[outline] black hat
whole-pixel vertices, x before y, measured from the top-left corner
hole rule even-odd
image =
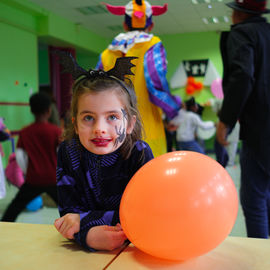
[[[227,3],[226,5],[233,9],[248,13],[253,14],[257,14],[270,13],[270,10],[266,8],[267,1],[263,0],[236,0],[233,2]]]

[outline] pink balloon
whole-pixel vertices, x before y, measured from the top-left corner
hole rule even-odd
[[[219,99],[223,99],[224,96],[222,86],[222,79],[220,78],[218,78],[214,80],[211,85],[211,91],[215,97]]]

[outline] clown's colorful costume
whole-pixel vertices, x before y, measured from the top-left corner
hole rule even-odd
[[[119,34],[116,36],[106,50],[100,55],[100,59],[96,69],[103,69],[106,71],[113,67],[117,58],[125,56],[134,56],[139,58],[132,62],[137,66],[131,69],[135,76],[129,76],[133,83],[138,101],[138,107],[141,115],[146,137],[145,141],[150,145],[155,157],[162,154],[166,153],[166,141],[162,117],[162,109],[168,118],[173,118],[177,113],[180,108],[180,101],[170,94],[168,83],[166,77],[167,70],[166,53],[164,48],[160,39],[152,34],[137,30]],[[152,23],[151,18],[153,8],[147,1],[142,1],[141,7],[133,0],[125,8],[126,21],[132,17],[132,25],[131,29],[140,29],[140,25],[137,20],[134,28],[134,13],[144,14],[145,18],[142,26]],[[153,11],[153,15],[158,15],[162,14],[160,10],[155,14]],[[107,5],[110,12],[113,6]],[[114,9],[114,14],[123,15],[118,12],[116,14]],[[130,15],[131,10],[133,10],[133,14]]]

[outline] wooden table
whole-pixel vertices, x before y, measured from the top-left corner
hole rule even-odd
[[[78,270],[90,269],[88,270],[104,269],[117,256],[121,249],[114,250],[113,252],[98,252],[94,253],[85,251],[72,241],[67,240],[59,234],[53,225],[28,224],[24,223],[16,223],[0,222],[0,269],[3,270]]]
[[[143,270],[147,269],[164,270],[270,270],[270,239],[260,239],[236,237],[227,237],[219,246],[205,255],[182,262],[175,262],[158,259],[139,251],[138,249],[131,245],[124,250],[110,266],[108,270],[123,270],[130,269]]]
[[[93,253],[85,251],[75,243],[64,238],[57,232],[53,225],[47,225],[0,222],[0,270],[55,270],[70,270],[68,269],[82,270],[86,269],[93,270],[99,269],[114,270],[143,270],[147,269],[164,270],[266,270],[270,269],[270,240],[238,237],[227,237],[217,248],[202,256],[182,262],[169,261],[155,258],[142,252],[131,244],[127,247],[109,252],[99,252]]]

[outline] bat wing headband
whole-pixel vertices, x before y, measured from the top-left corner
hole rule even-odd
[[[64,67],[63,73],[70,73],[75,81],[80,78],[88,78],[91,80],[98,78],[107,77],[116,80],[125,88],[127,88],[123,84],[126,75],[135,75],[130,69],[135,66],[130,60],[137,59],[137,57],[122,57],[117,59],[113,68],[108,71],[89,69],[88,71],[79,66],[76,61],[70,53],[63,51],[55,51],[55,53],[59,58],[59,63]]]
[[[156,16],[164,14],[167,10],[167,8],[168,4],[164,4],[164,6],[151,6],[149,2],[142,0],[134,0],[129,2],[126,6],[115,6],[105,3],[107,10],[111,13],[115,15],[125,15],[125,21],[130,28],[133,29],[142,29],[146,28],[152,24],[152,15]]]

